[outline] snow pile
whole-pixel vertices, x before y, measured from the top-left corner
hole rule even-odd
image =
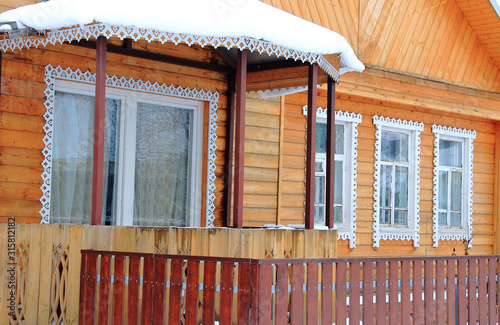
[[[22,7],[0,14],[0,22],[15,21],[39,30],[55,29],[98,22],[112,25],[145,28],[168,32],[221,37],[246,37],[265,40],[278,45],[299,51],[320,54],[339,54],[347,68],[360,72],[364,70],[364,66],[358,59],[344,37],[328,29],[300,18],[256,0],[108,0],[52,0]]]

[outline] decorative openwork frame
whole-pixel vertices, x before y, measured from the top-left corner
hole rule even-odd
[[[349,205],[348,213],[349,214],[344,221],[344,225],[337,227],[337,239],[349,240],[349,248],[356,248],[356,231],[357,227],[356,222],[357,217],[356,212],[357,206],[356,202],[357,196],[357,160],[358,154],[357,150],[358,142],[358,126],[362,121],[362,115],[354,113],[335,110],[335,116],[336,120],[351,124],[349,128],[350,133],[348,137],[346,137],[346,147],[350,151],[347,159],[350,160],[350,164],[347,164],[350,187],[346,189],[347,191],[347,199],[345,205]],[[320,122],[321,120],[326,121],[327,115],[327,108],[317,107],[316,117]],[[303,108],[303,115],[307,117],[307,104]]]
[[[420,208],[419,204],[420,200],[420,150],[420,134],[424,128],[423,123],[384,117],[373,116],[373,122],[376,127],[375,140],[375,151],[374,155],[375,159],[374,184],[374,202],[373,207],[374,211],[373,218],[373,247],[379,247],[380,240],[413,240],[413,247],[419,247],[420,213]],[[380,174],[381,144],[382,130],[385,128],[408,130],[411,132],[409,152],[410,163],[413,156],[414,158],[414,165],[413,176],[408,185],[414,187],[414,196],[408,196],[409,203],[413,199],[413,203],[409,204],[409,219],[413,219],[413,225],[410,225],[406,228],[381,227],[379,221]]]
[[[291,49],[266,41],[247,37],[223,37],[205,36],[168,32],[145,28],[118,26],[99,23],[95,24],[57,30],[45,31],[45,37],[8,39],[0,41],[0,47],[4,52],[17,50],[28,49],[32,47],[44,47],[50,44],[78,41],[84,39],[89,40],[91,37],[96,39],[100,36],[105,36],[106,38],[117,37],[121,40],[129,37],[135,41],[143,39],[149,42],[154,41],[158,41],[163,44],[167,42],[172,42],[176,45],[183,42],[189,46],[196,44],[202,47],[209,46],[217,47],[236,48],[240,50],[247,49],[252,52],[255,51],[289,59],[300,60],[303,62],[315,63],[337,82],[339,81],[340,74],[322,55],[308,52],[304,52]],[[342,56],[340,56],[340,72],[344,73],[352,70],[345,63]]]
[[[219,93],[215,92],[170,86],[164,84],[152,83],[148,81],[121,78],[115,76],[107,76],[106,86],[111,87],[183,98],[205,101],[209,103],[209,113],[207,177],[206,227],[214,227],[215,195],[215,182],[216,178],[215,173],[216,149],[217,114],[219,97]],[[50,215],[51,175],[53,139],[53,120],[55,89],[55,83],[56,79],[72,81],[89,84],[95,84],[95,74],[88,71],[82,73],[80,70],[64,69],[60,66],[54,67],[50,64],[45,67],[45,80],[47,87],[45,91],[46,99],[44,104],[46,108],[46,112],[44,116],[46,123],[43,128],[45,132],[43,140],[45,147],[42,152],[45,158],[42,164],[44,170],[42,174],[43,183],[41,187],[42,193],[40,200],[42,207],[39,212],[42,218],[41,223],[49,223]]]
[[[432,131],[434,134],[433,182],[433,247],[438,247],[439,240],[464,240],[468,241],[470,247],[472,247],[473,215],[473,147],[473,142],[476,137],[476,131],[442,126],[434,124],[432,127]],[[462,199],[465,203],[465,207],[463,213],[464,217],[467,221],[465,229],[440,229],[438,215],[438,197],[439,169],[439,142],[441,136],[448,136],[464,140],[464,145],[463,178],[467,177],[466,182],[466,187],[463,188]]]

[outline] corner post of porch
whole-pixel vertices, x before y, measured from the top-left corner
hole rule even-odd
[[[92,200],[92,204],[91,225],[98,225],[102,224],[103,190],[103,177],[104,155],[104,143],[105,121],[105,99],[106,77],[106,64],[107,40],[103,35],[97,38],[96,51],[96,72],[95,95],[94,137],[93,175]]]
[[[316,120],[317,98],[318,65],[314,63],[309,66],[308,81],[308,101],[307,124],[307,141],[306,164],[306,195],[305,218],[305,229],[314,229],[314,202],[315,180],[315,160],[316,138]]]
[[[225,178],[224,182],[224,203],[223,226],[226,227],[230,227],[231,223],[232,193],[233,169],[233,162],[234,154],[233,150],[234,146],[234,131],[235,97],[236,93],[235,92],[236,74],[233,72],[228,74],[227,109],[226,134],[225,164],[224,169]]]
[[[245,49],[238,52],[236,77],[236,81],[235,124],[235,143],[234,190],[233,225],[234,228],[242,228],[243,224],[243,198],[244,176],[244,151],[245,129],[246,90],[247,68],[247,50]]]
[[[333,228],[334,222],[334,202],[335,192],[334,188],[335,180],[334,164],[335,156],[335,82],[332,77],[328,77],[327,85],[328,89],[327,94],[327,148],[326,158],[327,162],[326,171],[326,213],[325,224],[329,229]]]

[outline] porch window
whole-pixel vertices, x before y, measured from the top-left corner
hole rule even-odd
[[[357,143],[357,126],[361,122],[362,118],[361,114],[357,114],[340,111],[335,111],[335,150],[334,157],[335,161],[334,170],[335,175],[334,194],[334,223],[337,228],[339,239],[348,240],[350,248],[355,248],[356,215],[356,211]],[[326,110],[320,107],[317,109],[316,140],[315,177],[315,209],[314,213],[315,223],[319,225],[325,225],[326,211],[326,154],[327,138]],[[303,106],[303,114],[307,116],[307,106]]]
[[[434,172],[434,221],[434,233],[433,237],[434,245],[437,248],[439,240],[469,240],[472,233],[472,159],[473,141],[475,137],[475,131],[456,129],[433,125],[432,129],[435,136],[434,147],[435,161]]]
[[[201,168],[203,117],[203,102],[118,89],[108,88],[106,106],[104,171],[102,224],[111,225],[164,226],[196,226],[200,224],[201,198]],[[92,184],[94,101],[93,86],[60,81],[56,83],[54,106],[53,153],[50,210],[52,223],[90,223]]]
[[[376,127],[375,160],[374,209],[374,247],[378,247],[380,239],[399,240],[413,240],[414,247],[418,247],[419,235],[419,185],[420,141],[419,136],[424,124],[374,116],[373,120]]]

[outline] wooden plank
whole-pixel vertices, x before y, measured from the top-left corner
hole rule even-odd
[[[456,306],[457,302],[456,297],[456,268],[455,261],[450,258],[447,262],[447,281],[446,290],[447,312],[447,324],[456,324],[456,311],[457,313]]]
[[[124,298],[125,269],[125,256],[114,256],[114,280],[113,287],[112,310],[112,324],[118,325],[123,323],[123,316],[124,308],[123,310]]]
[[[369,325],[373,324],[373,267],[373,262],[364,262],[363,265],[363,324]]]
[[[435,319],[434,308],[433,294],[434,288],[433,290],[434,270],[434,261],[430,260],[424,260],[424,286],[425,308],[425,319],[427,324],[431,319]]]
[[[222,325],[231,325],[232,319],[233,294],[234,264],[230,262],[221,262],[221,285],[220,283],[221,290],[220,301],[221,299],[220,306],[219,323]],[[187,323],[187,317],[186,320]]]
[[[292,263],[292,276],[291,283],[292,287],[291,296],[290,324],[294,325],[298,324],[302,324],[303,320],[303,290],[304,272],[302,263]]]
[[[96,294],[97,272],[97,255],[93,254],[89,255],[87,260],[88,266],[88,273],[89,275],[87,279],[85,294],[86,294],[85,305],[86,303],[85,310],[85,320],[84,324],[94,324],[96,305]]]
[[[486,324],[487,322],[487,279],[486,258],[479,258],[478,261],[478,295],[479,319],[479,324]]]
[[[349,300],[349,323],[356,324],[360,324],[360,317],[361,313],[360,306],[361,308],[360,295],[360,285],[361,281],[360,274],[360,262],[350,262],[350,277]]]
[[[225,154],[226,162],[224,166],[225,175],[224,194],[224,205],[223,224],[225,227],[229,227],[231,223],[232,192],[233,170],[234,125],[235,103],[235,84],[236,82],[234,73],[228,76],[228,87],[227,108],[226,131],[226,139],[227,144],[225,150]]]
[[[179,324],[181,317],[181,306],[182,274],[182,259],[171,259],[170,282],[170,286],[169,309],[169,324]]]
[[[489,258],[488,261],[488,320],[489,324],[494,324],[497,319],[496,315],[497,311],[496,303],[497,291],[496,270],[497,262],[496,258]]]
[[[316,124],[317,96],[318,67],[316,63],[309,66],[308,83],[308,104],[307,127],[307,138],[306,161],[306,176],[305,209],[305,229],[314,229],[314,198],[315,184],[315,158]]]
[[[110,295],[111,267],[111,255],[101,255],[100,268],[100,278],[99,293],[98,324],[108,324],[109,314],[109,299]]]
[[[444,280],[445,276],[444,271],[444,260],[437,260],[436,263],[436,315],[436,319],[438,324],[443,324],[446,322],[445,303],[445,297]]]
[[[165,308],[166,296],[165,292],[166,288],[166,264],[167,260],[162,258],[154,258],[154,277],[153,292],[152,301],[153,305],[152,320],[159,323],[159,324],[163,324],[165,315]]]
[[[457,279],[457,283],[458,281],[457,287],[458,309],[458,324],[467,324],[468,320],[467,315],[467,311],[466,288],[466,260],[458,260]]]
[[[494,192],[493,190],[494,198],[494,217],[493,219],[494,227],[493,231],[494,235],[493,249],[493,253],[500,254],[500,193],[500,132],[497,131],[495,135],[495,158],[494,158],[496,169],[495,167],[494,180]],[[500,131],[500,123],[497,121],[497,127]]]
[[[397,261],[390,261],[389,264],[389,324],[400,324],[398,321],[399,308],[398,297],[399,289],[398,278],[398,274],[399,266]]]
[[[318,264],[317,262],[307,263],[307,291],[306,295],[307,323],[314,324],[319,324],[318,313]]]
[[[187,324],[196,323],[197,319],[198,301],[199,275],[199,261],[193,261],[191,260],[187,262],[187,269],[186,292],[185,319]]]
[[[248,324],[250,321],[250,316],[249,312],[250,308],[250,288],[251,266],[249,263],[240,263],[238,269],[238,277],[237,316],[237,324]]]
[[[204,283],[203,290],[203,313],[202,317],[203,321],[203,324],[214,324],[215,320],[215,289],[216,265],[217,265],[215,261],[204,261]]]
[[[40,271],[41,269],[41,246],[43,246],[42,239],[42,226],[26,225],[16,224],[16,239],[20,231],[21,232],[29,230],[29,238],[30,244],[29,251],[29,268],[27,276],[29,280],[27,284],[25,300],[30,302],[26,307],[26,324],[37,323],[37,317],[39,305],[39,299],[40,289],[42,282],[40,281],[41,277]],[[70,274],[70,280],[74,283],[80,283],[81,281],[80,269],[85,269],[80,267],[76,270],[75,274]],[[73,294],[69,293],[68,301],[77,301],[73,306],[79,306],[80,289],[79,291]],[[74,308],[74,313],[71,313],[72,319],[76,322],[79,318],[79,308]],[[73,259],[77,259],[80,258],[79,264],[81,264],[81,256]],[[41,243],[37,245],[32,245],[31,243]],[[78,244],[73,245],[78,247]],[[23,243],[27,244],[28,242]]]
[[[127,309],[128,313],[127,318],[127,324],[137,324],[138,320],[139,291],[140,263],[140,257],[129,257],[129,270],[128,293],[128,302]]]
[[[81,272],[80,298],[79,309],[79,324],[87,324],[87,313],[86,309],[87,305],[86,300],[88,296],[87,294],[90,276],[89,272],[90,268],[89,261],[89,255],[83,254],[82,253]]]
[[[284,176],[283,171],[284,137],[285,117],[285,96],[281,96],[280,101],[280,121],[279,136],[278,171],[278,181],[277,187],[278,191],[277,200],[276,224],[281,224],[282,190],[283,180]]]
[[[154,267],[155,260],[151,257],[144,257],[143,262],[143,271],[142,294],[141,322],[141,324],[152,322],[153,304],[153,284],[155,273],[155,265]]]
[[[476,282],[476,259],[472,258],[468,258],[468,272],[467,276],[468,284],[468,301],[469,323],[476,323],[477,313],[477,298],[475,293],[477,289]]]
[[[422,261],[416,260],[413,264],[413,306],[414,324],[424,324],[424,316],[423,318],[424,313],[422,301]]]
[[[378,261],[376,264],[376,306],[377,308],[376,313],[377,324],[387,323],[386,316],[387,307],[386,300],[386,261]]]
[[[411,281],[410,283],[411,266],[410,261],[402,261],[401,264],[401,324],[406,325],[410,325],[411,302],[410,297]]]
[[[333,263],[322,263],[321,282],[321,325],[328,325],[332,324],[333,320]]]
[[[268,264],[258,265],[258,272],[259,276],[258,283],[258,305],[259,307],[257,311],[258,315],[258,324],[272,324],[272,273],[272,265]],[[252,308],[253,311],[256,310]]]
[[[288,314],[288,306],[289,302],[288,295],[288,283],[289,277],[288,264],[280,263],[276,265],[276,285],[275,312],[276,324],[279,324],[287,322]]]
[[[251,302],[250,303],[250,324],[255,325],[259,324],[259,312],[260,308],[259,293],[259,284],[260,280],[259,275],[259,264],[255,263],[251,263],[251,276],[250,280],[251,282],[250,288],[251,286],[250,298]]]
[[[347,290],[347,266],[345,262],[337,262],[336,265],[336,287],[335,310],[335,324],[341,324],[345,325],[347,317],[347,293],[346,288]]]

